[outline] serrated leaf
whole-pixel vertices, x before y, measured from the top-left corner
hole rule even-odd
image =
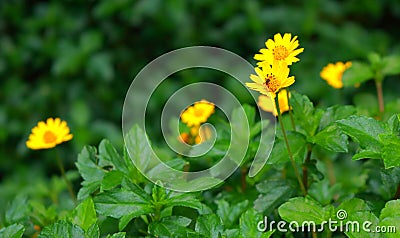
[[[352,115],[356,114],[356,109],[354,106],[348,105],[343,105],[345,106],[340,105],[336,105],[326,109],[320,120],[319,130],[322,130],[336,121],[339,120],[347,118]]]
[[[215,203],[216,203],[218,207],[217,212],[226,228],[230,228],[235,224],[237,224],[237,222],[242,213],[247,209],[248,205],[248,200],[235,204],[231,206],[226,200],[220,199],[222,200],[216,200]]]
[[[100,237],[100,233],[99,226],[96,224],[94,224],[88,228],[86,232],[86,234],[87,238],[98,238]]]
[[[19,224],[12,224],[12,225],[5,227],[1,228],[0,231],[0,237],[9,238],[20,238],[23,236],[25,229],[23,225]]]
[[[398,198],[397,200],[393,200],[386,203],[385,207],[382,210],[379,218],[380,222],[379,221],[379,226],[384,227],[386,227],[386,229],[392,229],[392,232],[389,232],[385,233],[386,237],[390,238],[394,238],[398,237],[398,233],[400,232],[400,201]]]
[[[293,193],[293,189],[287,182],[280,180],[268,180],[263,182],[256,185],[257,190],[261,193],[258,198],[254,202],[254,208],[259,212],[266,214],[270,214],[275,208],[279,206],[290,198]]]
[[[300,226],[303,222],[314,221],[316,225],[322,224],[322,222],[326,221],[330,218],[334,208],[332,205],[325,206],[325,207],[316,201],[308,197],[297,197],[291,199],[287,202],[282,205],[278,208],[279,214],[285,221],[289,222],[296,221]]]
[[[398,166],[400,166],[400,136],[398,135],[388,134],[390,135],[381,135],[380,137],[382,141],[383,145],[382,158],[384,161],[384,165],[386,169]]]
[[[361,150],[361,151],[355,154],[352,158],[353,160],[366,159],[381,159],[382,155],[381,156],[381,152],[374,151],[368,150]]]
[[[113,166],[118,170],[126,174],[129,174],[129,164],[131,164],[131,161],[124,161],[123,157],[119,155],[117,151],[113,146],[108,140],[105,139],[100,142],[99,149],[99,156],[98,154],[99,160],[99,166],[104,166],[109,165]]]
[[[296,162],[302,163],[305,157],[307,150],[306,145],[307,143],[305,137],[300,133],[292,131],[287,132],[287,137],[292,155]],[[267,162],[269,164],[279,164],[289,162],[290,160],[286,144],[284,140],[279,137],[275,142],[274,146],[271,152],[271,154]]]
[[[343,85],[346,87],[354,87],[354,85],[365,82],[366,81],[373,78],[374,75],[373,71],[369,65],[365,63],[357,62],[352,62],[352,63],[351,67],[345,70],[342,77]]]
[[[149,224],[148,231],[149,233],[157,237],[190,237],[189,233],[193,232],[189,229],[185,227],[190,224],[191,220],[188,218],[182,217],[178,217],[172,216],[174,217],[166,217],[162,219],[158,222],[153,222]]]
[[[107,235],[107,238],[125,238],[126,234],[126,232],[120,232],[116,233],[112,235]]]
[[[85,230],[89,229],[91,226],[97,222],[97,217],[93,201],[91,197],[88,197],[75,208],[73,212],[73,217],[72,222]]]
[[[268,231],[259,231],[258,228],[258,224],[259,222],[264,220],[264,217],[254,209],[250,208],[241,215],[240,220],[240,232],[243,238],[251,237],[254,238],[267,238],[271,236],[274,232],[276,230]]]
[[[382,143],[379,139],[379,135],[382,134],[388,133],[388,130],[383,123],[372,118],[363,116],[352,116],[347,119],[336,121],[340,129],[358,143],[362,149],[366,149],[372,151],[380,151],[382,147]]]
[[[330,151],[335,152],[347,152],[348,150],[348,137],[343,132],[339,130],[336,125],[330,125],[319,132],[312,138],[312,142]]]
[[[172,196],[164,200],[163,203],[166,207],[181,206],[193,208],[199,210],[202,208],[202,204],[201,203],[195,195],[191,193],[177,193]]]
[[[335,214],[332,214],[332,219],[338,222],[342,222],[344,225],[348,222],[357,222],[359,225],[359,229],[357,230],[357,226],[354,226],[354,230],[349,230],[344,233],[349,237],[355,238],[372,237],[380,237],[379,234],[365,231],[362,226],[363,226],[364,222],[371,222],[369,229],[373,230],[376,225],[378,225],[379,220],[373,213],[366,203],[362,200],[358,198],[353,198],[346,201],[339,205],[335,210]],[[353,226],[349,226],[350,228]]]
[[[120,218],[123,216],[129,215],[133,218],[141,215],[146,214],[153,212],[152,206],[148,200],[143,199],[143,197],[131,191],[117,190],[110,190],[97,195],[94,199],[96,211],[100,214],[116,218]]]
[[[81,152],[78,156],[77,162],[75,163],[77,167],[79,172],[84,180],[82,183],[82,187],[78,193],[78,199],[81,200],[86,198],[92,193],[99,189],[100,185],[105,173],[97,164],[96,152],[96,148],[91,146],[85,146]]]
[[[72,238],[70,237],[79,238],[86,238],[83,229],[78,226],[66,221],[59,221],[55,223],[48,226],[44,227],[40,234],[38,238],[55,238],[53,237],[62,238]]]
[[[219,238],[219,237],[223,232],[224,231],[224,227],[220,218],[215,214],[206,214],[198,217],[196,223],[195,227],[195,231],[202,235],[206,237],[213,238]]]
[[[100,186],[102,191],[112,189],[121,184],[122,181],[124,177],[124,174],[120,171],[116,170],[113,170],[106,173],[102,181],[101,182],[101,186]]]
[[[141,172],[145,172],[148,168],[149,163],[154,157],[153,151],[151,150],[146,133],[137,125],[134,125],[127,135],[126,142],[126,147],[129,155],[134,164]]]
[[[319,123],[323,113],[323,111],[319,110],[314,110],[313,104],[307,96],[294,92],[291,93],[290,101],[293,111],[293,115],[297,125],[299,125],[306,133],[307,137],[310,137],[314,135],[319,125]]]

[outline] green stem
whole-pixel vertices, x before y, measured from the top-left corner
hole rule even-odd
[[[303,180],[302,179],[306,192],[308,189],[308,168],[307,166],[310,161],[312,152],[312,147],[313,146],[309,145],[307,147],[307,154],[306,159],[302,166]]]
[[[382,86],[382,81],[378,80],[375,80],[377,92],[377,96],[379,105],[379,110],[381,115],[381,117],[384,111],[384,102]]]
[[[289,114],[291,122],[292,127],[294,131],[296,131],[296,127],[294,119],[292,112],[291,108],[292,110],[292,108],[290,104],[289,96],[290,92],[287,88],[286,91],[287,89],[287,94],[286,94],[289,107]]]
[[[245,191],[247,186],[246,181],[246,177],[248,169],[244,167],[242,168],[241,169],[241,188],[243,193]]]
[[[307,192],[305,188],[299,173],[297,168],[296,163],[293,157],[288,140],[286,132],[284,126],[282,118],[282,115],[280,111],[280,107],[278,98],[278,94],[276,94],[276,96],[275,101],[278,114],[278,118],[283,135],[286,145],[288,152],[289,157],[293,168],[301,189],[305,197],[306,194],[307,196]]]
[[[64,167],[60,158],[60,156],[58,150],[57,150],[56,154],[55,158],[56,156],[57,163],[61,173],[62,177],[64,180],[67,186],[67,188],[71,197],[75,204],[77,201],[76,196],[73,190],[71,182],[69,180],[66,175]]]

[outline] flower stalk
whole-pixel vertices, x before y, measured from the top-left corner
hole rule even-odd
[[[65,169],[59,155],[58,150],[57,150],[56,154],[55,158],[56,156],[57,163],[61,173],[61,175],[67,186],[67,188],[71,198],[74,202],[75,204],[77,201],[77,199],[71,183],[69,179],[67,178],[66,174]]]
[[[288,152],[289,157],[297,179],[301,189],[304,196],[307,195],[307,191],[306,190],[303,182],[301,178],[298,170],[292,153],[290,147],[286,132],[282,118],[282,115],[280,111],[279,102],[279,94],[277,94],[275,100],[276,105],[278,114],[278,118],[283,135],[284,139]]]

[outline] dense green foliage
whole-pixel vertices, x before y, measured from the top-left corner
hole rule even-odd
[[[400,87],[398,83],[400,71],[400,34],[397,28],[400,23],[400,4],[397,0],[335,1],[220,1],[148,0],[23,2],[25,1],[0,1],[0,204],[0,237],[145,237],[279,237],[284,234],[277,230],[258,232],[257,225],[265,216],[274,221],[314,221],[318,225],[330,218],[337,219],[337,213],[343,208],[349,215],[344,221],[371,221],[373,225],[396,226],[399,233],[400,179]],[[179,193],[167,190],[150,182],[135,168],[124,147],[121,130],[121,114],[125,95],[135,75],[148,63],[162,54],[178,48],[195,45],[217,46],[234,52],[255,65],[253,56],[275,32],[290,32],[299,37],[300,45],[305,49],[300,62],[292,67],[291,75],[296,77],[290,101],[295,124],[294,129],[288,114],[283,117],[291,150],[307,188],[307,196],[303,195],[292,169],[284,137],[278,125],[275,142],[268,163],[255,178],[245,176],[260,143],[259,133],[261,129],[251,98],[225,74],[199,69],[179,72],[159,86],[147,112],[158,121],[160,109],[170,95],[183,86],[193,82],[206,81],[222,85],[234,94],[245,106],[251,132],[250,145],[244,161],[233,175],[218,187],[207,191],[194,193]],[[157,151],[169,166],[182,171],[189,163],[192,169],[208,167],[215,163],[228,144],[230,129],[217,114],[210,119],[221,134],[214,149],[204,156],[201,162],[178,156],[162,146],[159,127],[155,126],[147,132]],[[72,141],[47,151],[30,151],[24,146],[31,128],[40,120],[57,116],[67,121],[74,136]],[[345,89],[332,89],[318,76],[322,67],[331,62],[352,60],[354,65],[344,74]],[[70,198],[65,182],[57,170],[56,153],[60,154],[77,196],[77,202]],[[375,82],[383,83],[385,113],[379,111]],[[333,236],[345,234],[349,237],[381,237],[377,234],[338,231]],[[132,143],[142,143],[145,133],[138,133],[141,137]],[[306,237],[306,233],[294,232],[293,237]],[[321,235],[333,235],[326,228]],[[152,173],[157,174],[159,169],[154,165]],[[398,237],[395,233],[383,237]],[[148,154],[137,154],[141,159]]]

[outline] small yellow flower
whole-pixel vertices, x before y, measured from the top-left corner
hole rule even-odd
[[[265,42],[266,48],[261,49],[260,52],[262,54],[255,54],[254,59],[260,61],[262,61],[257,64],[264,67],[265,64],[273,64],[276,62],[284,62],[289,65],[300,60],[296,56],[304,51],[304,48],[296,49],[299,45],[296,35],[291,40],[291,33],[284,33],[283,39],[280,33],[274,34],[274,40],[269,39]]]
[[[26,143],[27,147],[34,150],[43,149],[47,149],[52,148],[61,143],[71,140],[73,136],[70,132],[70,130],[65,121],[61,121],[60,118],[48,118],[46,122],[41,121],[33,128],[28,140]]]
[[[280,89],[285,88],[293,84],[295,80],[294,76],[289,77],[289,69],[285,63],[278,63],[271,65],[267,65],[261,68],[255,68],[256,75],[251,74],[250,79],[255,83],[246,83],[246,86],[253,90],[255,90],[263,94],[268,96],[270,93],[273,100],[275,97],[275,95]]]
[[[198,144],[199,144],[206,141],[210,139],[212,134],[211,135],[211,130],[207,125],[203,125],[203,126],[199,128],[194,128],[197,129],[197,134],[193,134],[194,136],[196,135],[195,139],[195,143]],[[194,132],[193,130],[190,131]]]
[[[270,98],[269,97],[264,95],[260,95],[258,99],[258,105],[262,110],[273,113],[275,117],[276,116],[278,115],[275,103],[275,100]],[[288,92],[285,88],[278,93],[278,98],[280,110],[281,113],[283,113],[290,110],[288,99]],[[290,94],[289,92],[289,96],[290,98]]]
[[[350,62],[342,63],[344,62],[336,62],[335,64],[331,63],[324,67],[320,73],[321,78],[327,81],[328,84],[333,87],[337,89],[342,88],[343,86],[342,78],[344,71],[350,67],[351,67],[352,63]]]
[[[209,117],[214,113],[214,108],[215,108],[214,104],[211,103],[205,100],[201,100],[201,101],[194,103],[194,105],[187,108],[181,115],[181,117],[182,121],[190,127],[194,126],[198,126],[202,123],[206,122]]]
[[[182,143],[184,143],[189,144],[190,140],[190,135],[188,133],[184,132],[182,133],[178,136],[178,140]]]

